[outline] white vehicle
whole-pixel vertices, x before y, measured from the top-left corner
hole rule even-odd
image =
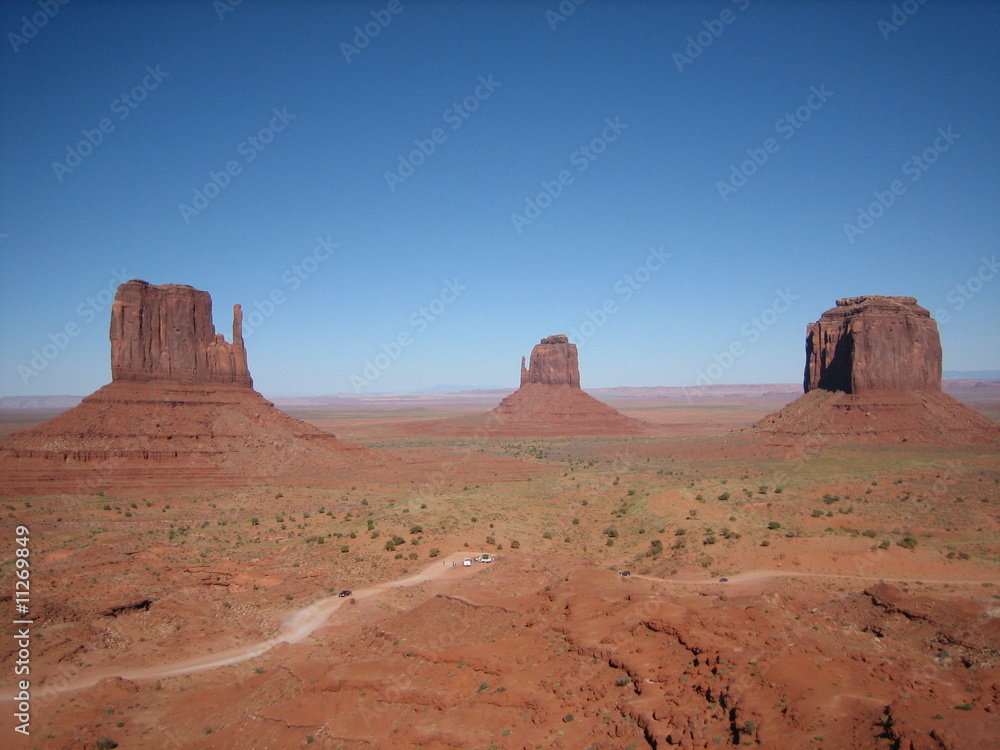
[[[472,565],[472,561],[471,558],[464,558],[462,562],[463,566],[468,567]]]
[[[483,554],[476,558],[476,562],[483,563],[489,563],[494,562],[492,556],[488,554]]]

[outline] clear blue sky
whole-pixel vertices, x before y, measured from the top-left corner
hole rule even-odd
[[[229,336],[233,303],[245,306],[251,374],[265,396],[415,390],[440,384],[516,386],[520,360],[542,336],[567,332],[578,342],[584,387],[692,385],[700,376],[721,383],[796,382],[802,378],[804,329],[840,297],[872,293],[913,295],[939,319],[947,369],[999,369],[1000,271],[991,264],[1000,250],[1000,4],[989,2],[904,3],[913,15],[895,15],[890,2],[584,2],[560,19],[558,2],[320,2],[205,0],[115,3],[74,0],[65,5],[6,1],[0,8],[0,205],[0,395],[88,393],[110,380],[107,291],[121,277],[192,285],[212,293],[217,329]]]

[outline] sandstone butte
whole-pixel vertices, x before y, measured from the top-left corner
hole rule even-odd
[[[1000,442],[1000,426],[941,391],[942,351],[936,322],[914,297],[870,295],[836,300],[836,307],[824,312],[818,321],[807,326],[804,395],[787,406],[737,434],[764,436],[769,444],[801,448],[804,444],[883,443],[907,443],[939,445]]]
[[[402,427],[409,434],[486,439],[497,437],[627,435],[650,434],[650,425],[644,421],[628,417],[583,391],[580,385],[578,350],[564,334],[543,338],[533,349],[527,361],[522,356],[519,388],[501,401],[498,406],[484,414],[411,422]]]
[[[284,414],[253,389],[242,334],[241,306],[235,304],[232,344],[214,331],[210,294],[185,285],[154,285],[135,279],[119,286],[112,308],[110,329],[112,382],[88,396],[77,406],[40,425],[15,434],[0,443],[0,493],[6,496],[62,492],[89,493],[107,489],[143,490],[153,494],[195,487],[218,487],[261,483],[305,468],[329,473],[363,458],[367,452],[343,445],[331,434]]]
[[[612,435],[645,434],[648,426],[645,422],[628,417],[583,391],[581,387],[577,346],[569,342],[567,335],[554,335],[542,339],[532,350],[527,367],[522,356],[520,387],[486,415],[487,429],[499,434],[538,435]]]

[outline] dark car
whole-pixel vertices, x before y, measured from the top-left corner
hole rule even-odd
[[[728,582],[728,578],[722,577],[724,578],[720,578],[719,581],[720,583],[724,583]]]
[[[631,574],[629,570],[623,570],[619,572],[619,575],[623,577],[629,577]]]
[[[338,595],[339,597],[344,598],[349,596],[352,594],[351,590],[342,590]]]

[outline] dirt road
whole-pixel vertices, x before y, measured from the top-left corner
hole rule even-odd
[[[322,626],[346,602],[374,597],[391,588],[414,586],[437,579],[461,580],[477,573],[484,566],[463,567],[462,560],[469,553],[455,553],[428,565],[417,573],[397,580],[378,584],[352,592],[350,599],[337,596],[325,598],[286,615],[281,631],[274,637],[258,642],[172,663],[125,670],[103,667],[68,680],[62,680],[57,684],[42,684],[33,691],[33,698],[44,699],[60,693],[87,688],[107,678],[120,678],[128,680],[158,679],[194,673],[241,662],[257,657],[279,644],[301,642]],[[14,701],[14,688],[7,688],[0,698],[1,702]]]

